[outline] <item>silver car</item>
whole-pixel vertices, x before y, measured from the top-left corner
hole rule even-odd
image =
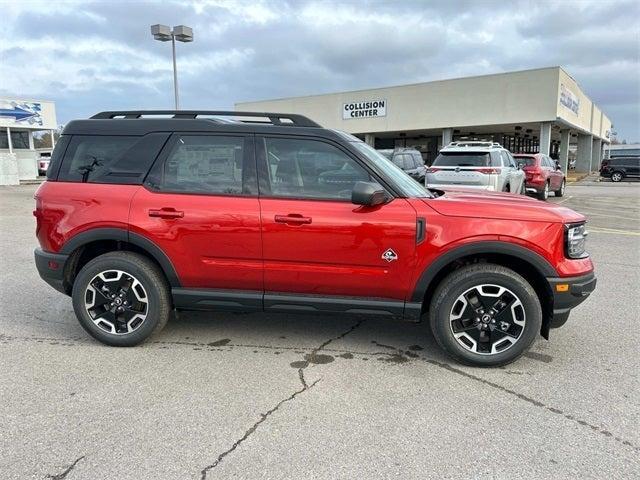
[[[516,163],[510,152],[497,143],[489,142],[464,142],[460,141],[451,143],[442,149],[431,166],[427,170],[425,181],[426,187],[437,188],[449,188],[454,189],[460,187],[500,192],[525,193],[525,173]]]

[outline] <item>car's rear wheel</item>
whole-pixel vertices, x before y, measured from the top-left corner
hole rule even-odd
[[[492,264],[476,264],[458,269],[447,276],[441,283],[434,294],[429,313],[431,326],[436,341],[447,353],[460,362],[470,365],[483,367],[504,365],[512,362],[529,349],[541,327],[542,312],[538,296],[532,287],[522,276],[503,266]]]
[[[538,192],[538,199],[543,200],[543,201],[548,199],[549,195],[549,181],[545,182],[544,186],[542,190]]]
[[[74,311],[82,327],[92,336],[104,344],[115,346],[133,346],[142,342],[162,329],[168,320],[171,309],[171,298],[166,280],[157,265],[142,255],[130,252],[112,252],[97,257],[86,264],[75,279],[72,295]]]
[[[614,182],[620,182],[624,178],[624,174],[622,172],[616,171],[611,174],[611,180]]]
[[[554,192],[555,196],[558,197],[563,197],[565,192],[566,182],[565,178],[564,180],[563,178],[561,185],[559,189]]]

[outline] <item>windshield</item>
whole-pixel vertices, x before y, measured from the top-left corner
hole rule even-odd
[[[391,178],[394,183],[402,189],[402,193],[409,197],[427,197],[431,198],[432,196],[426,188],[413,179],[402,170],[369,145],[361,141],[353,136],[352,144],[363,154],[385,175]]]
[[[531,156],[526,156],[514,155],[514,160],[515,158],[517,162],[522,163],[526,166],[535,166],[535,157]]]
[[[451,166],[452,167],[486,167],[491,165],[491,161],[489,153],[477,152],[479,153],[455,152],[448,153],[440,153],[433,162],[432,166],[445,167]]]

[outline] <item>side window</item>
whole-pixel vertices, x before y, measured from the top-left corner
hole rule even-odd
[[[142,137],[134,136],[109,136],[75,135],[71,137],[58,174],[58,180],[79,182],[98,183],[139,184],[147,173],[149,168],[168,137],[168,134],[150,134]]]
[[[404,168],[404,160],[403,162],[404,155],[400,154],[393,156],[393,163],[400,168]]]
[[[501,155],[503,160],[503,165],[509,167],[513,167],[516,165],[512,164],[512,160],[506,151],[501,151]]]
[[[413,157],[416,168],[417,167],[423,166],[425,162],[424,161],[421,154],[417,153],[413,154]]]
[[[500,167],[504,165],[503,164],[501,157],[500,152],[496,151],[492,151],[490,155],[491,155],[491,166],[496,167]],[[505,165],[507,165],[507,163],[504,164]]]
[[[276,196],[303,198],[334,199],[350,199],[354,184],[359,181],[370,181],[370,176],[363,167],[339,149],[325,142],[305,139],[279,138],[264,138],[271,195]]]
[[[155,173],[148,180],[152,187],[162,191],[207,194],[224,194],[239,195],[243,193],[243,173],[244,141],[243,137],[209,135],[180,135],[165,161]]]

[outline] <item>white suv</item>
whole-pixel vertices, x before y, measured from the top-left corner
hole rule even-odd
[[[477,141],[460,141],[452,142],[441,150],[431,166],[427,171],[425,181],[426,186],[432,188],[456,188],[460,187],[480,189],[490,191],[518,193],[525,194],[525,173],[516,163],[510,152],[497,143]]]

